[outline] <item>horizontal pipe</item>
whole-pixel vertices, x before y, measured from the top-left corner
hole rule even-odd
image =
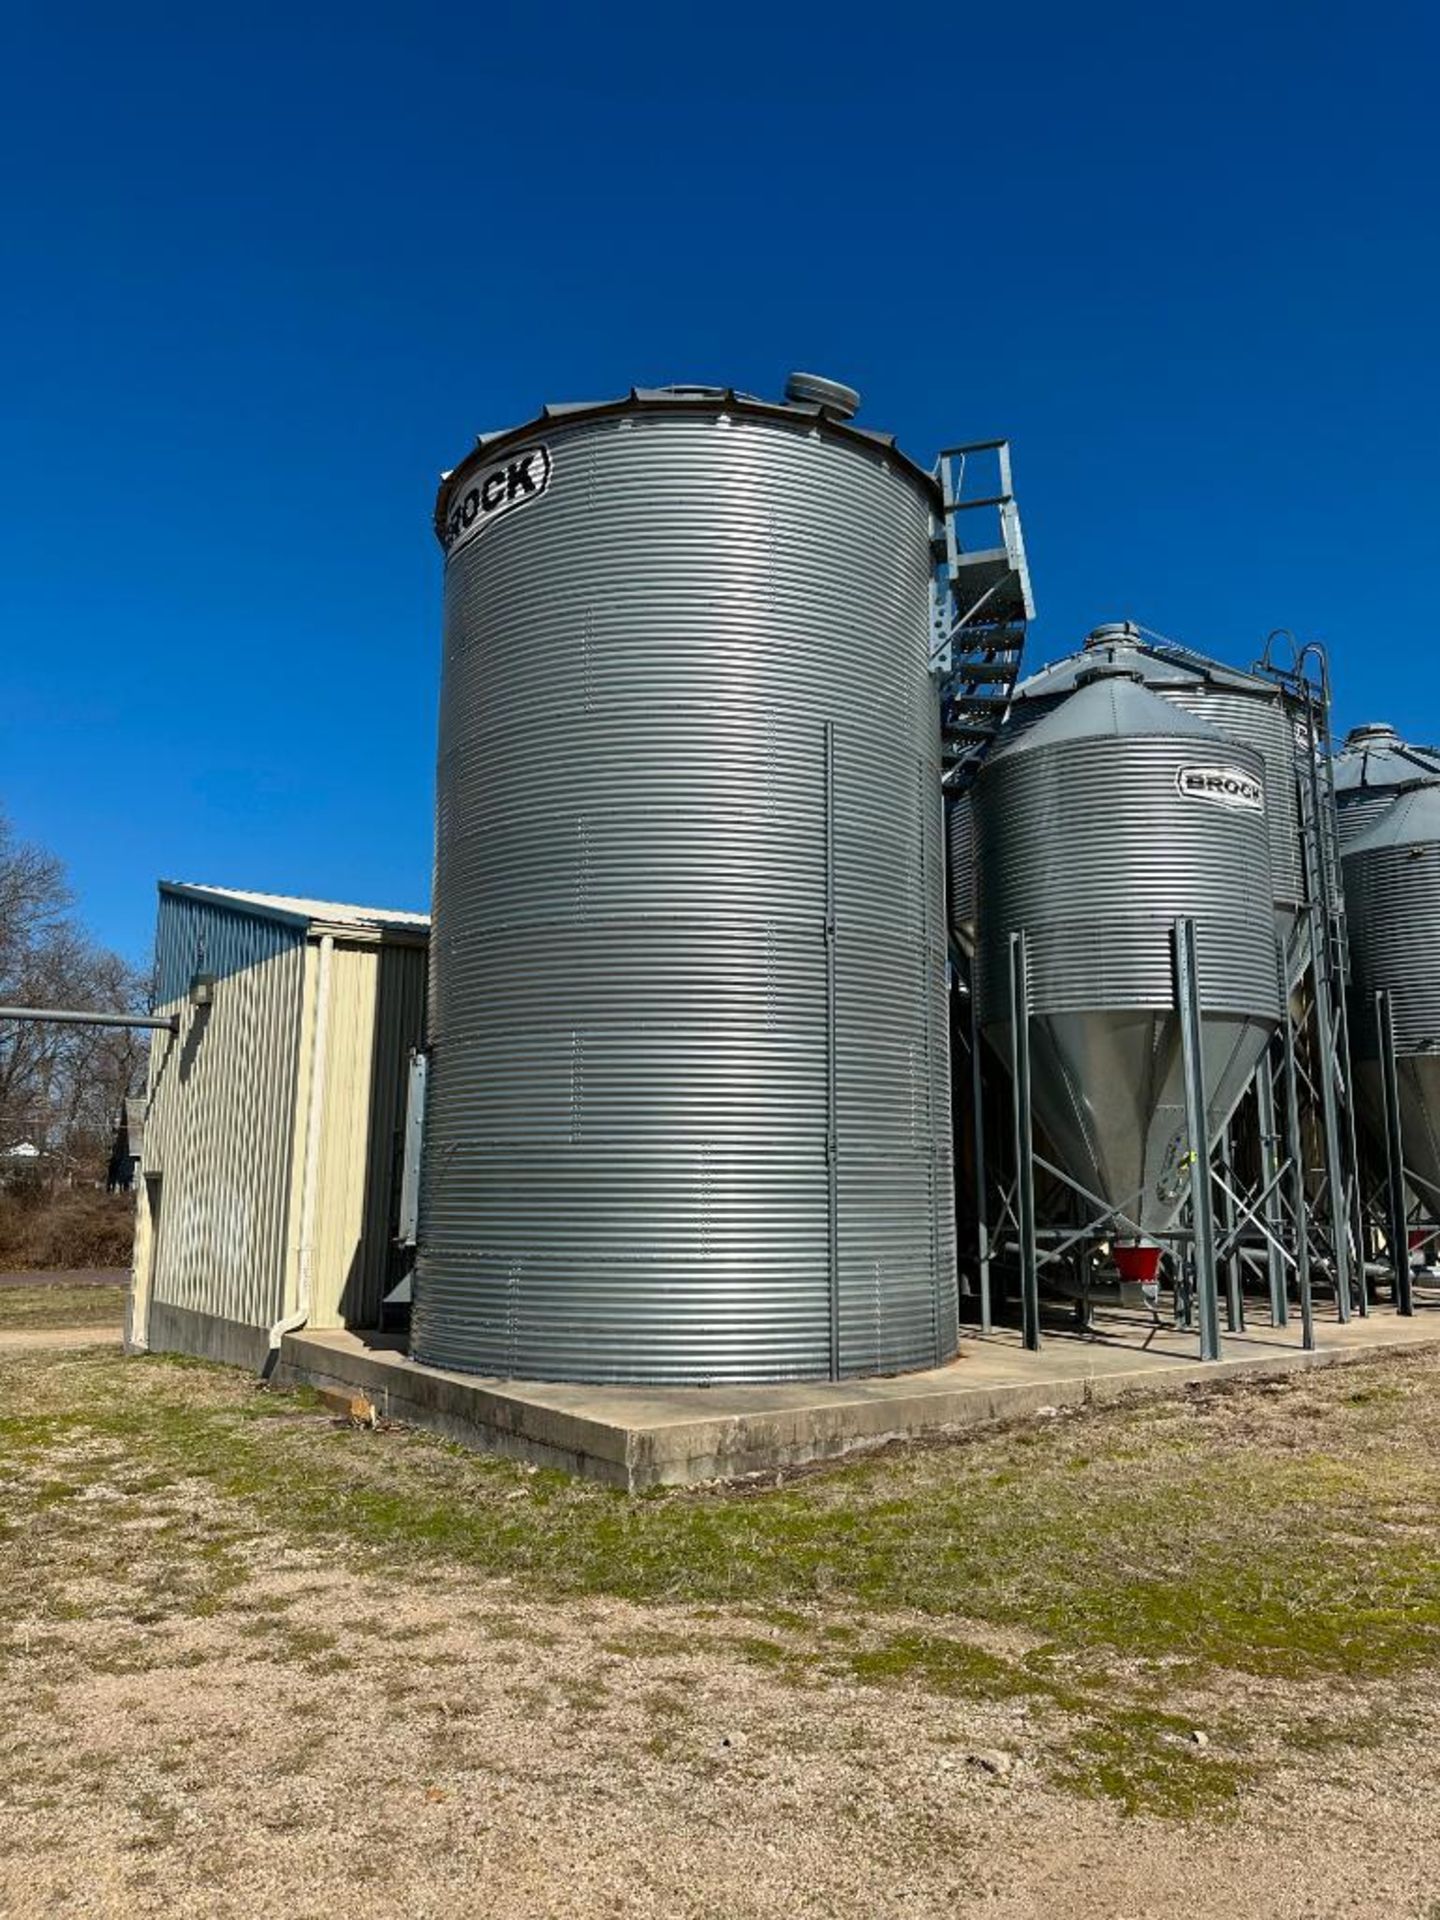
[[[0,1019],[61,1024],[163,1030],[175,1035],[179,1029],[179,1016],[138,1015],[70,1010],[0,1006]]]

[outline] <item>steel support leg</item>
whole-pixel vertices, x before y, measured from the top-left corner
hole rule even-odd
[[[839,1234],[838,1153],[837,967],[836,962],[836,858],[834,816],[835,786],[835,723],[827,721],[823,728],[825,801],[825,901],[824,934],[826,973],[827,1085],[826,1141],[829,1311],[829,1372],[832,1382],[841,1378],[841,1288]]]
[[[989,1334],[992,1329],[991,1259],[986,1172],[985,1113],[980,1027],[973,981],[968,999],[971,1119],[981,1333]]]
[[[1267,1274],[1272,1324],[1284,1327],[1288,1322],[1288,1292],[1283,1257],[1279,1243],[1283,1227],[1283,1205],[1278,1181],[1280,1158],[1276,1116],[1273,1060],[1268,1050],[1262,1061],[1257,1083],[1258,1117],[1261,1147],[1261,1183],[1264,1191],[1263,1216],[1271,1238],[1266,1242]]]
[[[1404,1159],[1392,1003],[1389,991],[1381,988],[1375,995],[1385,1120],[1386,1156],[1386,1218],[1394,1276],[1394,1296],[1399,1314],[1406,1317],[1414,1313],[1413,1290],[1410,1269],[1407,1207],[1405,1200]]]
[[[1318,1073],[1321,1093],[1327,1177],[1336,1285],[1338,1320],[1348,1323],[1352,1309],[1352,1277],[1349,1234],[1350,1221],[1347,1189],[1343,1169],[1341,1126],[1335,1087],[1336,1069],[1335,1036],[1331,991],[1319,947],[1326,935],[1318,917],[1312,920],[1312,965],[1314,969],[1315,1025],[1318,1047]]]
[[[1309,1228],[1302,1132],[1298,1103],[1293,1024],[1287,1016],[1282,1025],[1284,1048],[1284,1093],[1286,1110],[1287,1148],[1293,1181],[1292,1199],[1296,1238],[1297,1281],[1301,1310],[1303,1348],[1313,1350],[1315,1346],[1313,1299],[1311,1282]]]
[[[1205,1082],[1195,923],[1191,918],[1179,918],[1174,929],[1177,1010],[1180,1024],[1189,1142],[1194,1266],[1202,1361],[1221,1358],[1213,1201],[1208,1136],[1208,1097]]]
[[[1082,1246],[1077,1248],[1071,1259],[1073,1282],[1076,1289],[1075,1310],[1078,1330],[1086,1334],[1093,1329],[1093,1307],[1090,1295],[1090,1264],[1088,1247]]]
[[[1363,1197],[1361,1190],[1360,1161],[1356,1127],[1352,1061],[1345,996],[1342,988],[1333,1003],[1336,1008],[1336,1049],[1346,1077],[1347,1096],[1345,1105],[1343,1142],[1346,1149],[1351,1181],[1349,1219],[1357,1261],[1357,1285],[1360,1314],[1366,1316],[1369,1310],[1369,1290],[1365,1267],[1365,1223]]]
[[[1013,1058],[1014,1129],[1016,1155],[1023,1343],[1028,1350],[1038,1350],[1041,1344],[1035,1216],[1030,1047],[1028,961],[1024,931],[1009,935],[1010,1005]]]
[[[1193,1262],[1182,1246],[1177,1246],[1172,1253],[1176,1269],[1175,1292],[1175,1326],[1188,1332],[1194,1327],[1194,1283]]]
[[[1219,1151],[1222,1179],[1221,1224],[1226,1243],[1231,1249],[1224,1261],[1227,1311],[1227,1330],[1232,1333],[1243,1332],[1245,1324],[1240,1253],[1233,1244],[1237,1223],[1237,1208],[1229,1190],[1234,1184],[1233,1150],[1231,1128],[1227,1125],[1222,1134]]]

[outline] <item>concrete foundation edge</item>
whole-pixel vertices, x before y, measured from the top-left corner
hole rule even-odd
[[[149,1309],[146,1347],[154,1353],[176,1353],[258,1372],[269,1354],[268,1330],[152,1300]]]
[[[839,1458],[902,1440],[944,1436],[991,1423],[1033,1416],[1043,1409],[1108,1404],[1133,1396],[1164,1398],[1194,1385],[1279,1376],[1303,1368],[1359,1362],[1389,1353],[1434,1350],[1440,1339],[1395,1346],[1384,1342],[1191,1364],[1186,1362],[996,1386],[948,1387],[907,1394],[898,1380],[885,1398],[847,1398],[843,1389],[818,1389],[816,1399],[804,1406],[632,1426],[546,1405],[524,1382],[488,1383],[419,1366],[396,1353],[336,1351],[302,1335],[286,1338],[274,1384],[356,1388],[372,1399],[382,1415],[434,1432],[474,1449],[564,1471],[635,1492],[651,1487],[697,1484]]]

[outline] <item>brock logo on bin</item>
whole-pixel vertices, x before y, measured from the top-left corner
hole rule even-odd
[[[1176,775],[1176,787],[1183,796],[1233,809],[1264,813],[1264,795],[1262,782],[1242,768],[1231,765],[1198,765],[1181,768]]]
[[[547,491],[554,463],[548,448],[541,444],[517,451],[469,478],[455,499],[445,524],[444,543],[448,557],[505,514],[540,498]]]

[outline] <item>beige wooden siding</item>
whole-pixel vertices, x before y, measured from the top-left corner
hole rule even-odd
[[[252,1326],[269,1327],[282,1311],[290,1232],[289,1214],[306,940],[304,929],[162,894],[157,935],[161,1012],[181,1014],[178,1036],[157,1036],[150,1062],[143,1171],[162,1180],[157,1255],[149,1267],[151,1297],[157,1302]],[[188,980],[198,970],[215,976],[213,1005],[194,1009],[188,1000]]]
[[[327,1041],[312,1263],[311,1326],[375,1325],[383,1294],[400,1274],[392,1235],[408,1051],[423,1038],[426,971],[425,949],[395,944],[349,945],[337,940],[331,960]]]

